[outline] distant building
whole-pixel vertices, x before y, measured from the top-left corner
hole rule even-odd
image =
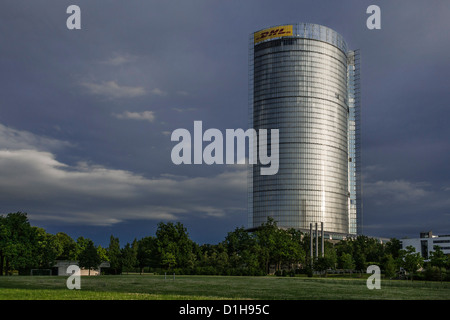
[[[58,260],[60,261],[56,261],[56,263],[53,267],[52,272],[53,275],[68,276],[71,274],[67,273],[67,268],[71,265],[77,265],[78,267],[78,261],[62,260]],[[108,262],[103,262],[98,266],[99,267],[95,269],[91,268],[90,273],[88,269],[81,268],[80,273],[81,276],[90,275],[92,276],[101,274],[101,268],[106,268],[110,267],[110,263]]]
[[[411,246],[415,248],[416,252],[419,252],[425,260],[429,259],[430,253],[434,251],[434,246],[439,246],[445,255],[450,255],[450,235],[433,235],[431,230],[428,232],[424,232],[420,233],[420,238],[406,239],[402,239],[400,240],[402,244],[402,249],[406,249],[406,247]]]

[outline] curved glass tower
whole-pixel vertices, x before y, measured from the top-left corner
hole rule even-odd
[[[349,112],[359,109],[359,51],[347,51],[347,45],[341,35],[326,27],[314,24],[301,23],[271,27],[251,34],[249,55],[249,109],[250,127],[257,129],[279,129],[279,172],[275,175],[260,175],[260,164],[253,165],[249,177],[249,228],[255,228],[266,222],[268,217],[273,217],[279,227],[307,230],[311,223],[323,223],[327,233],[347,235],[358,233],[357,190],[361,186],[357,179],[359,147],[355,148],[359,138],[359,112]]]

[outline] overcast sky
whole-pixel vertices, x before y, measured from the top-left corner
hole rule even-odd
[[[233,129],[247,128],[248,100],[248,38],[252,32],[273,25],[303,22],[322,24],[339,32],[346,40],[350,49],[361,49],[362,71],[362,138],[364,210],[364,233],[371,236],[390,237],[416,237],[422,231],[432,230],[435,234],[450,234],[450,80],[450,1],[345,1],[222,1],[97,1],[77,0],[19,1],[1,0],[0,8],[0,213],[27,211],[31,223],[53,233],[64,231],[75,239],[79,236],[91,238],[97,244],[107,246],[111,233],[119,238],[122,244],[154,234],[158,222],[179,221],[186,226],[191,238],[198,243],[218,243],[235,227],[247,226],[247,186],[245,165],[174,165],[171,160],[171,132],[180,127],[193,132],[194,120],[203,120],[203,128]],[[366,7],[375,3],[381,7],[381,30],[368,30]],[[68,30],[66,8],[74,3],[81,8],[81,30]]]

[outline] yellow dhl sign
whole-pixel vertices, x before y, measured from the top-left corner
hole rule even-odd
[[[291,25],[286,25],[284,26],[280,26],[267,29],[254,33],[254,44],[256,44],[262,41],[274,38],[286,36],[292,36],[293,34],[293,26]]]

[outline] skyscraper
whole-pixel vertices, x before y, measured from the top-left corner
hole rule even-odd
[[[362,229],[363,218],[362,213],[363,209],[362,202],[362,190],[361,167],[361,109],[360,86],[360,55],[359,50],[348,51],[347,82],[349,115],[348,128],[348,146],[349,168],[349,190],[350,194],[349,207],[349,234],[362,234],[363,228]]]
[[[356,234],[361,232],[360,136],[359,51],[349,51],[343,37],[333,30],[316,24],[300,23],[273,27],[251,33],[249,47],[249,111],[250,127],[257,129],[279,129],[279,172],[274,176],[259,175],[261,164],[253,165],[249,173],[249,228],[255,228],[266,222],[268,217],[273,217],[279,227],[308,230],[310,223],[323,223],[326,233],[338,235]]]

